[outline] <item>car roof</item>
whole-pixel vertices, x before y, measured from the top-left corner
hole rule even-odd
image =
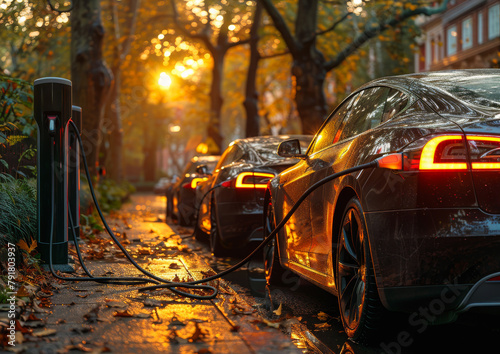
[[[442,86],[459,81],[465,81],[469,79],[477,80],[477,77],[493,75],[500,75],[500,69],[463,69],[459,70],[452,70],[434,71],[400,75],[384,77],[373,80],[361,86],[356,91],[366,88],[381,85],[393,87],[414,92],[415,94],[427,92],[432,89],[440,91],[446,91]]]
[[[290,139],[296,139],[303,140],[312,139],[313,135],[283,135],[273,136],[267,135],[269,136],[260,136],[245,138],[238,139],[234,140],[231,144],[238,144],[250,146],[250,147],[265,144],[277,144],[285,140]]]
[[[220,159],[220,155],[196,155],[198,156],[194,156],[191,160],[191,162],[196,163],[216,162]]]

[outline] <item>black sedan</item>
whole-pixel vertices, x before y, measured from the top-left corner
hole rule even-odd
[[[197,184],[207,179],[213,170],[220,157],[219,155],[201,155],[199,156],[194,156],[186,166],[181,176],[167,192],[167,217],[171,217],[179,222],[179,225],[186,226],[193,225],[195,218],[195,212],[196,208],[195,203],[196,188]]]
[[[272,180],[267,191],[270,201],[267,205],[267,234],[280,222],[307,188],[328,176],[388,155],[396,162],[392,169],[370,168],[343,176],[322,185],[308,196],[265,250],[265,267],[268,284],[280,283],[284,269],[289,269],[337,296],[343,325],[348,336],[359,341],[369,341],[382,327],[381,322],[387,311],[408,312],[407,322],[418,332],[429,324],[451,322],[462,312],[483,309],[500,309],[500,69],[483,69],[424,73],[383,78],[370,82],[354,92],[341,103],[325,121],[305,154],[301,154],[293,140],[283,143],[278,150],[281,155],[301,157],[301,161]]]
[[[210,179],[200,185],[197,191],[197,200],[201,202],[196,230],[197,238],[209,234],[211,250],[214,255],[219,256],[229,252],[227,250],[241,250],[252,240],[262,240],[263,200],[268,181],[280,172],[298,162],[297,158],[284,158],[277,155],[277,148],[279,143],[289,138],[289,136],[263,136],[236,140],[231,143],[222,155]],[[295,137],[302,147],[306,149],[313,137],[305,135]]]

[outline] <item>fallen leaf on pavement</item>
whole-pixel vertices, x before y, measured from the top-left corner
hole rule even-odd
[[[321,321],[327,321],[330,317],[329,315],[323,312],[319,312],[317,316],[317,318]]]
[[[57,332],[57,330],[55,329],[42,329],[44,330],[35,331],[31,334],[34,336],[39,337],[44,337],[56,334]]]
[[[278,308],[279,309],[274,310],[273,313],[278,316],[281,316],[282,312],[282,305],[281,302]]]
[[[331,325],[326,322],[318,324],[314,324],[315,328],[319,329],[323,329],[331,327]]]
[[[127,310],[123,311],[118,311],[113,314],[114,317],[133,317],[133,314],[131,313]]]
[[[114,308],[126,308],[128,305],[124,302],[119,300],[111,299],[105,299],[105,300],[107,307]]]
[[[276,328],[276,329],[280,327],[280,325],[281,321],[269,321],[263,318],[262,321],[264,323],[269,327]]]

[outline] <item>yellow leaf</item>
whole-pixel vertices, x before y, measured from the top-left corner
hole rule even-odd
[[[282,310],[282,304],[280,304],[277,310],[275,310],[272,312],[278,316],[281,316]]]
[[[20,240],[17,244],[20,248],[21,249],[25,251],[29,254],[30,254],[36,249],[37,245],[37,244],[36,240],[32,239],[31,240],[31,244],[29,247],[27,244],[24,240]]]

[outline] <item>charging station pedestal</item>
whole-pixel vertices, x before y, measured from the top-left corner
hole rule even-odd
[[[69,211],[73,224],[73,230],[70,223],[68,227],[69,239],[73,241],[72,234],[74,229],[77,241],[80,239],[80,191],[80,147],[77,134],[73,129],[69,129],[69,136],[68,150],[69,154],[68,175],[68,195]],[[82,109],[78,106],[72,106],[72,119],[80,133],[82,130]]]
[[[71,118],[72,110],[72,104],[71,81],[66,79],[54,77],[47,77],[34,80],[34,117],[38,126],[37,148],[38,148],[37,170],[38,238],[38,248],[42,261],[47,265],[50,261],[50,237],[52,237],[52,262],[56,270],[72,272],[73,268],[68,265],[68,211],[67,207],[68,199],[68,123]],[[53,221],[53,235],[51,235],[51,229],[52,217]]]

